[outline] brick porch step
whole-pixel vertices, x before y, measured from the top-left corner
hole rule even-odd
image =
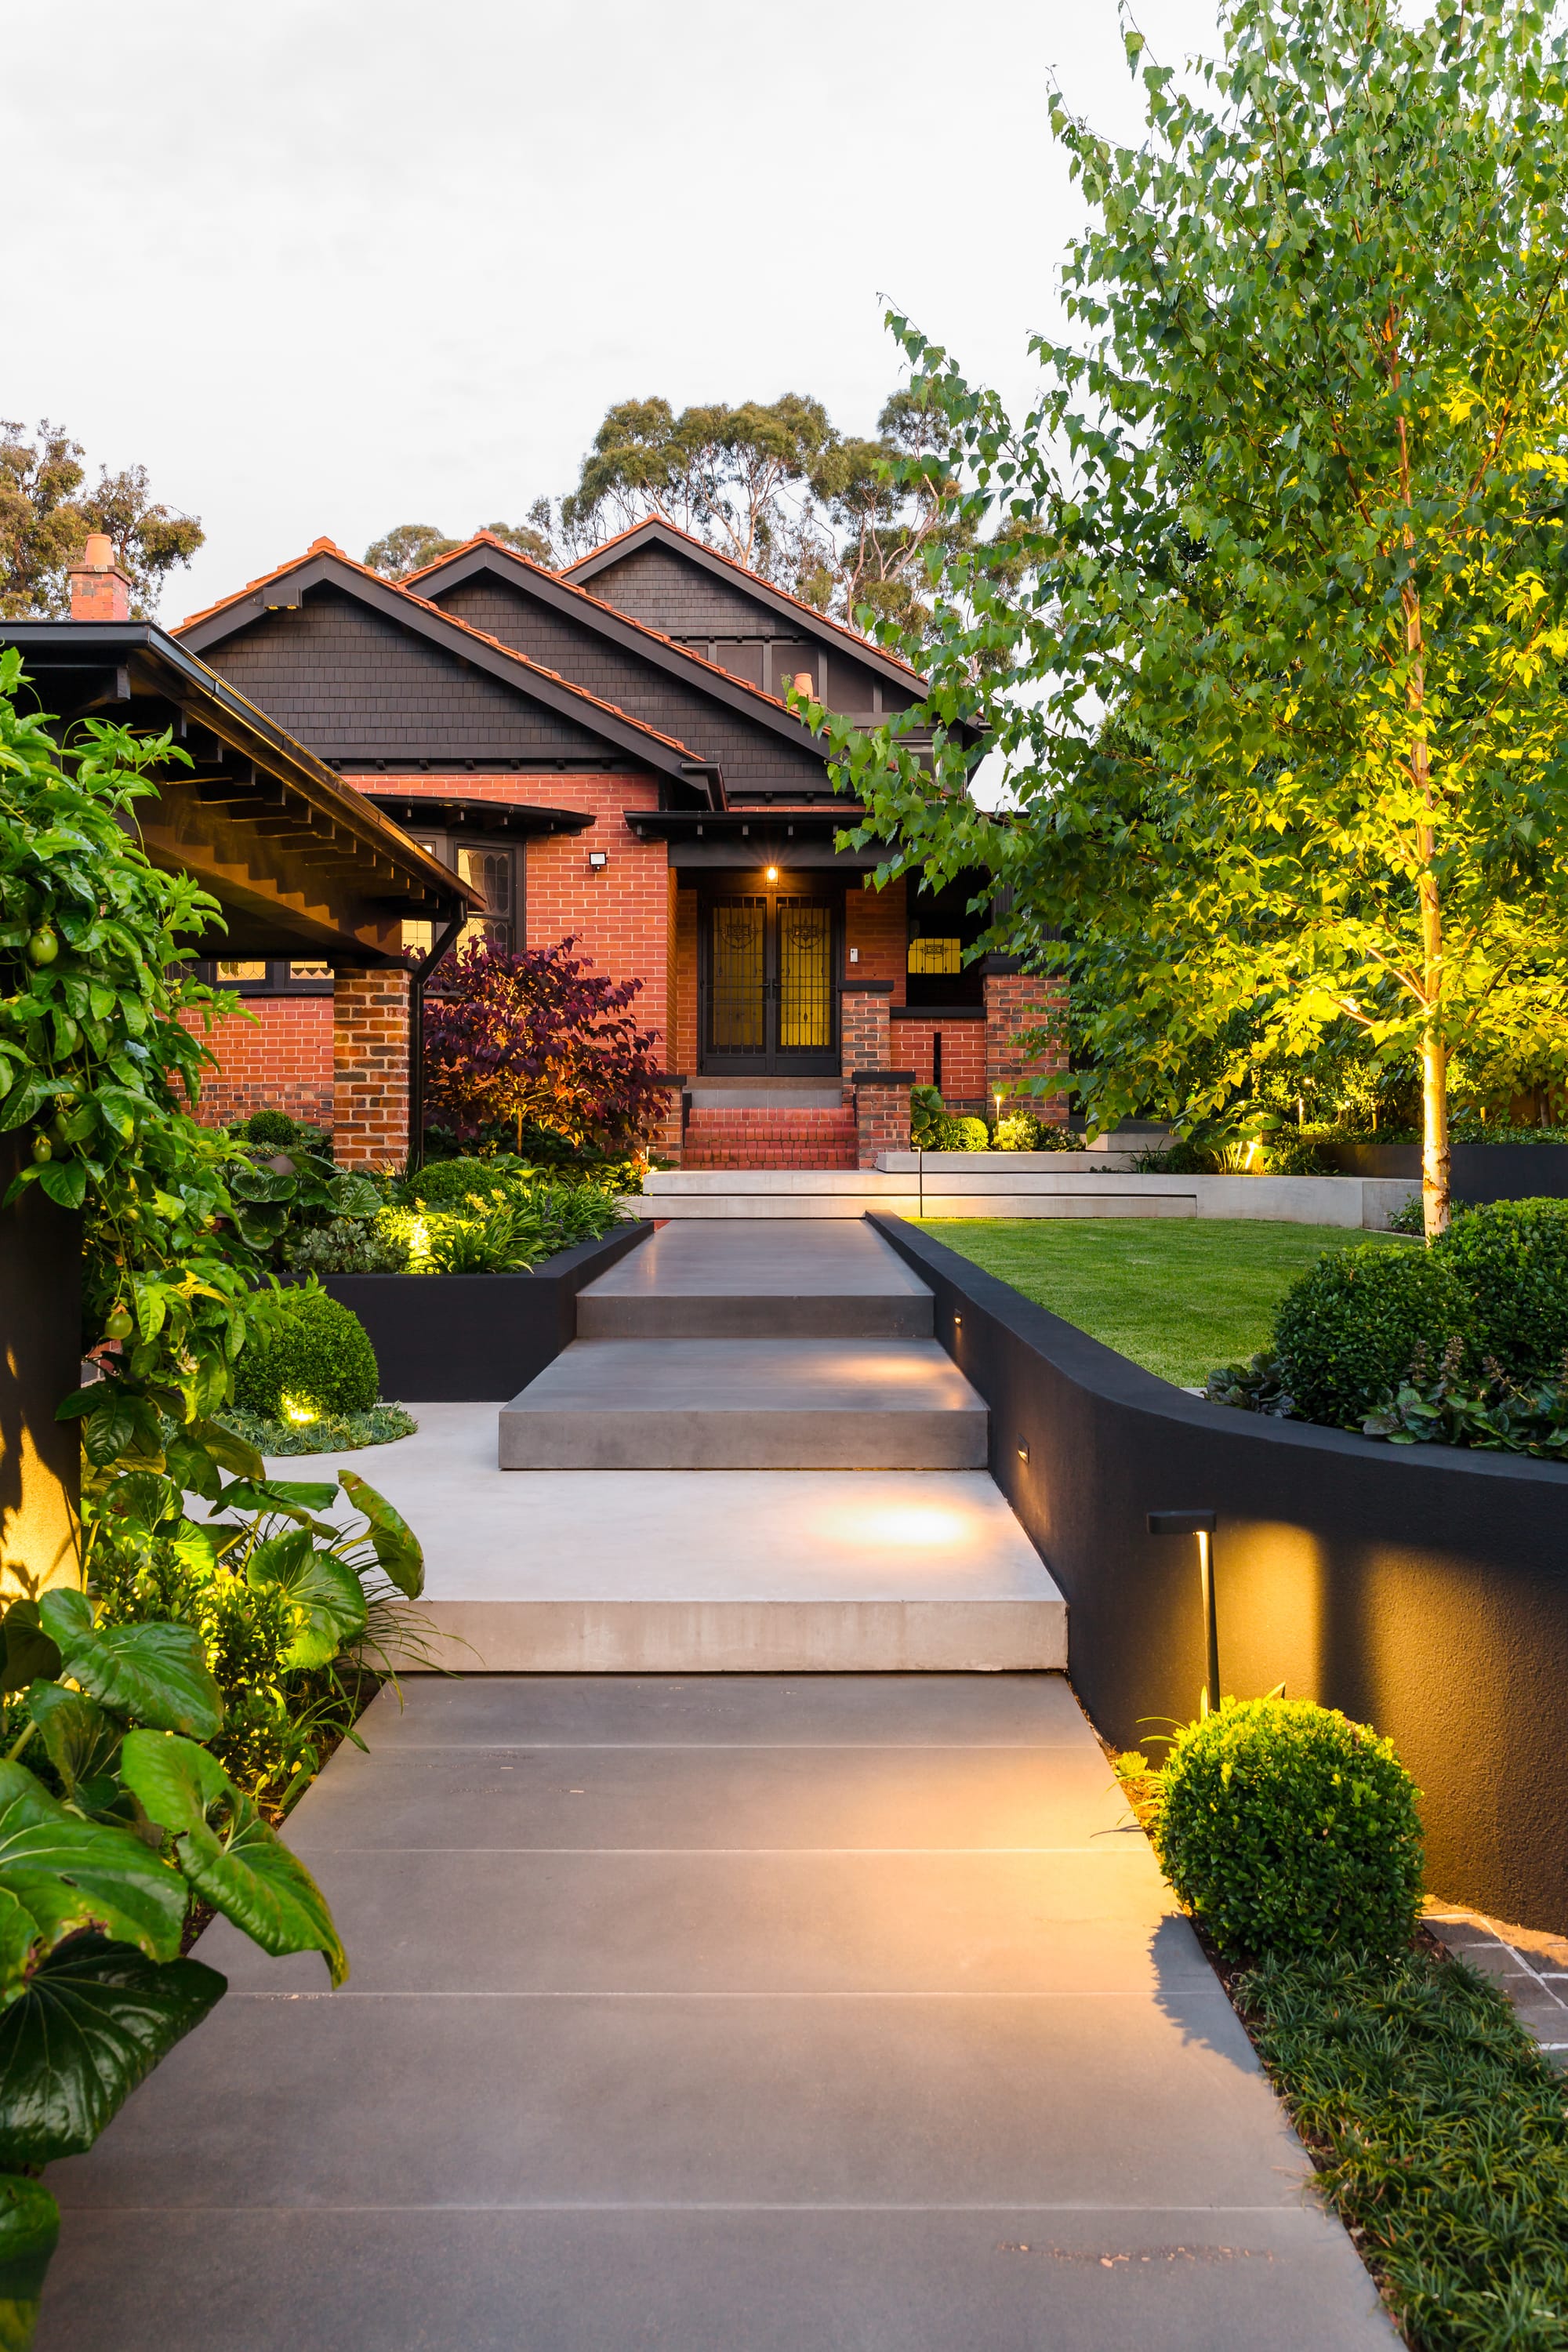
[[[795,1108],[779,1106],[727,1109],[693,1108],[685,1132],[681,1160],[687,1169],[853,1169],[857,1164],[856,1120],[853,1110],[816,1107]]]

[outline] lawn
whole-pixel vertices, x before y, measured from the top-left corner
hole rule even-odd
[[[1276,1304],[1296,1276],[1325,1250],[1372,1241],[1400,1248],[1409,1243],[1345,1228],[1230,1220],[1162,1220],[1118,1217],[1085,1219],[925,1220],[922,1229],[1034,1300],[1168,1381],[1183,1386],[1201,1385],[1215,1367],[1247,1358],[1268,1342]]]

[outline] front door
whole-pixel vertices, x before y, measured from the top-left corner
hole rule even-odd
[[[838,1071],[834,908],[830,901],[793,891],[765,889],[711,898],[704,909],[701,989],[702,1068],[713,1073],[832,1075]]]

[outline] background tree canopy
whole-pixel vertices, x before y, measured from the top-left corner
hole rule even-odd
[[[900,839],[889,867],[922,866],[934,881],[978,865],[1006,886],[1012,911],[990,943],[1066,968],[1094,1066],[1080,1085],[1098,1114],[1149,1104],[1189,1120],[1226,1107],[1268,1059],[1331,1056],[1349,1044],[1387,1065],[1421,1066],[1427,1232],[1447,1222],[1447,1069],[1456,1049],[1521,1068],[1562,1030],[1568,1007],[1568,779],[1563,683],[1568,655],[1568,63],[1536,0],[1447,0],[1415,24],[1391,0],[1226,0],[1223,58],[1178,76],[1127,34],[1149,125],[1142,147],[1114,147],[1054,101],[1051,119],[1094,216],[1062,272],[1076,343],[1037,342],[1046,390],[1020,427],[905,321],[892,322],[916,368],[913,390],[948,420],[948,446],[903,466],[952,520],[952,552],[932,557],[936,628],[916,652],[933,684],[927,704],[871,739],[836,727],[841,776],[874,811],[857,838]],[[1014,808],[992,817],[971,803],[957,719],[984,729],[1008,754]],[[899,734],[935,726],[933,761],[904,750]]]
[[[960,510],[943,507],[939,494],[952,428],[941,405],[906,389],[887,400],[871,438],[839,434],[820,401],[792,393],[773,401],[693,405],[679,412],[662,397],[620,402],[608,410],[584,458],[576,488],[558,500],[537,499],[521,526],[489,525],[491,532],[536,560],[557,567],[651,515],[668,520],[823,611],[855,624],[858,615],[889,620],[921,635],[929,614],[924,597],[929,553],[956,553],[970,526]],[[459,544],[429,525],[401,525],[373,543],[364,561],[391,578],[402,576]],[[930,467],[903,474],[906,460]]]
[[[200,521],[150,499],[146,468],[134,465],[112,476],[101,466],[97,487],[84,491],[83,449],[63,428],[44,420],[31,437],[20,422],[0,420],[0,617],[65,617],[69,612],[68,566],[80,559],[89,533],[106,533],[114,544],[118,560],[132,583],[134,617],[153,618],[164,578],[174,566],[186,563],[205,540]]]

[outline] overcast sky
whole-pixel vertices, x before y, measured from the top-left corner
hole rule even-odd
[[[156,495],[202,518],[207,544],[164,594],[170,623],[328,535],[357,555],[389,525],[412,520],[460,534],[571,487],[597,422],[612,401],[659,394],[677,403],[812,393],[845,430],[868,430],[896,373],[879,297],[889,296],[982,376],[1020,394],[1029,331],[1055,324],[1057,261],[1079,211],[1045,121],[1052,70],[1077,109],[1125,137],[1140,125],[1111,0],[796,0],[787,10],[701,0],[94,0],[26,8],[6,7],[0,121],[12,282],[0,352],[0,415],[64,424],[96,462],[147,464]],[[1167,62],[1215,44],[1213,0],[1138,0],[1137,21]]]

